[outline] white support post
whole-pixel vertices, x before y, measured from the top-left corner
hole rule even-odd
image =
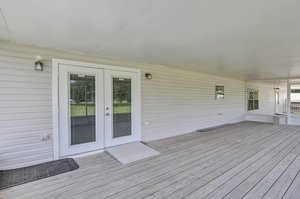
[[[287,123],[288,125],[291,124],[291,101],[290,103],[291,99],[291,84],[289,79],[287,82]]]
[[[276,94],[276,85],[275,83],[274,90],[274,114],[275,116],[277,112],[276,105],[277,107]]]

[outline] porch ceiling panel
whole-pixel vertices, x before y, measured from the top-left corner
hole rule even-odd
[[[70,51],[92,54],[107,58],[124,61],[162,65],[204,72],[219,74],[247,79],[255,79],[300,77],[300,0],[229,0],[225,1],[209,0],[105,0],[76,1],[66,0],[53,0],[49,1],[29,0],[25,1],[11,0],[1,0],[0,5],[8,25],[11,34],[11,38],[4,32],[1,25],[0,40],[9,40],[17,43]]]

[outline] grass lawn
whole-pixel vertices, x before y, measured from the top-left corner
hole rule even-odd
[[[126,105],[116,106],[114,104],[114,114],[123,113],[130,113],[131,111],[131,106],[127,104]]]
[[[86,114],[86,108],[84,104],[72,104],[71,107],[71,116],[85,116]],[[114,114],[126,113],[130,113],[131,112],[131,108],[130,104],[122,104],[116,103],[118,104],[114,104]],[[88,103],[87,108],[88,115],[95,115],[95,106],[91,104],[89,104]]]

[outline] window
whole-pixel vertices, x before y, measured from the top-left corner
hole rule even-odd
[[[216,85],[215,90],[215,98],[216,100],[220,99],[224,99],[224,94],[225,94],[224,90],[224,86]]]
[[[259,93],[258,89],[248,89],[248,111],[254,110],[258,110],[259,108]]]

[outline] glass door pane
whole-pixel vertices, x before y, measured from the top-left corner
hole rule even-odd
[[[125,136],[128,136],[132,134],[131,119],[131,83],[132,85],[131,79],[127,78],[113,78],[113,138],[117,138]]]
[[[74,145],[86,143],[95,142],[96,140],[96,120],[95,116],[96,111],[95,98],[95,76],[83,75],[74,74],[70,74],[69,77],[69,90],[70,88],[69,103],[70,127],[69,134],[69,145]]]

